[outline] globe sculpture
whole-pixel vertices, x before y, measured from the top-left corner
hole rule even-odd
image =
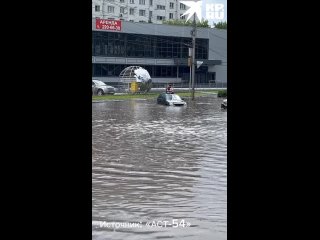
[[[147,70],[139,66],[130,66],[121,71],[121,72],[119,76],[120,78],[119,85],[119,89],[121,89],[127,92],[136,93],[145,93],[151,90],[152,82],[150,75]]]

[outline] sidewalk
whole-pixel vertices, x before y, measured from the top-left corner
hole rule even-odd
[[[225,90],[228,88],[195,88],[195,91],[199,91],[214,90]],[[161,92],[166,90],[163,88],[153,88],[149,91],[152,92]],[[177,92],[185,91],[189,91],[189,88],[174,88],[174,91]]]

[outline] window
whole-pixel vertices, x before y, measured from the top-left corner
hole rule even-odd
[[[139,0],[139,4],[141,5],[145,5],[145,0]]]
[[[100,10],[100,5],[95,5],[95,12],[99,12]]]
[[[173,9],[174,7],[174,3],[171,3],[170,1],[170,9]]]
[[[199,46],[197,47],[196,48],[196,59],[208,59],[208,52],[209,48],[208,45],[209,47],[208,39],[198,39],[200,38],[196,39],[196,46]]]
[[[186,5],[185,5],[181,3],[180,4],[180,8],[181,10],[185,10],[186,9]]]
[[[145,10],[139,10],[139,16],[145,16]]]
[[[124,0],[120,0],[120,3],[124,3]]]
[[[124,13],[124,7],[120,7],[120,13]]]
[[[149,18],[152,18],[152,11],[149,11]]]
[[[208,72],[208,77],[209,83],[215,83],[215,77],[216,73],[214,72]]]
[[[92,40],[92,52],[94,56],[123,57],[138,57],[162,59],[183,58],[188,58],[188,48],[187,44],[190,44],[192,38],[184,38],[174,37],[133,34],[93,31]],[[196,38],[196,59],[208,59],[209,47],[209,39]],[[177,77],[177,66],[155,66],[152,71],[158,77]],[[107,74],[107,69],[102,67],[95,69],[97,74]],[[189,76],[189,67],[186,66],[186,77]],[[164,16],[158,16],[160,20],[164,20]],[[179,73],[180,71],[182,66],[179,66]],[[138,21],[144,19],[139,19]]]
[[[95,56],[119,56],[124,57],[125,55],[125,40],[126,36],[125,34],[115,33],[94,33],[93,36],[93,43],[94,45],[93,52]]]
[[[153,0],[149,0],[149,5],[152,6],[153,4]]]
[[[130,0],[130,4],[134,4],[134,0]]]
[[[184,14],[180,14],[180,19],[185,19],[185,16],[181,16]]]
[[[130,8],[129,13],[130,15],[134,15],[134,9],[132,8]]]
[[[157,5],[157,9],[164,10],[165,10],[165,6],[161,5]]]
[[[165,20],[165,17],[163,16],[157,16],[157,20]]]
[[[94,74],[93,73],[94,77],[100,77],[101,75],[101,64],[94,64],[93,67],[94,65],[94,70],[93,68]]]
[[[173,19],[173,13],[169,13],[169,19]]]
[[[108,6],[108,13],[114,13],[114,7],[112,6]]]

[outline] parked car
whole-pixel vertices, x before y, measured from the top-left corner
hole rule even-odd
[[[162,93],[158,96],[157,101],[157,103],[160,104],[172,106],[182,106],[186,105],[186,102],[180,98],[181,97],[176,94],[164,93]]]
[[[92,95],[96,95],[100,96],[106,94],[114,94],[115,92],[115,88],[111,86],[107,85],[103,82],[98,80],[92,80]]]
[[[227,109],[227,99],[224,99],[221,105],[221,108],[226,109]]]

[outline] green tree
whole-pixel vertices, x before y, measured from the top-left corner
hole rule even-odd
[[[190,21],[186,21],[181,19],[175,19],[171,20],[167,20],[163,21],[163,24],[173,25],[186,26],[193,26],[193,21],[189,20]],[[196,22],[197,27],[210,28],[210,26],[208,22],[208,20],[203,20],[202,18],[202,21],[198,22]]]
[[[218,29],[227,29],[227,21],[223,22],[214,23],[214,27]]]

